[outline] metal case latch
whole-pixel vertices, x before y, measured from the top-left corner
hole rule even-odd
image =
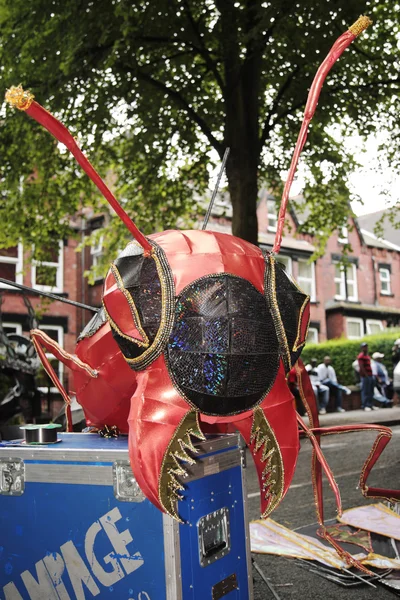
[[[198,523],[198,531],[199,553],[200,565],[204,567],[208,566],[229,553],[231,548],[230,521],[229,509],[224,507],[201,518]]]
[[[5,495],[19,496],[24,493],[25,485],[25,468],[23,460],[19,458],[2,458],[0,461],[0,494]]]
[[[113,473],[114,495],[118,500],[128,502],[141,502],[145,500],[145,498],[134,476],[129,461],[117,461],[113,463]]]

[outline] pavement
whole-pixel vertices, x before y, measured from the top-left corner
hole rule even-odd
[[[391,426],[400,424],[400,405],[396,405],[391,408],[379,408],[379,410],[365,411],[361,409],[355,410],[350,410],[342,413],[334,412],[319,416],[321,426],[331,426],[363,423],[370,424],[376,424],[388,426]],[[308,422],[307,417],[304,417],[307,424]]]
[[[328,600],[390,600],[396,597],[393,592],[379,586],[375,588],[365,585],[345,588],[301,567],[295,559],[288,559],[280,556],[254,553],[253,557],[273,588],[274,594],[270,591],[258,572],[253,569],[254,583],[254,600]],[[377,502],[377,499],[367,499],[363,497],[358,487],[359,476],[364,462],[368,456],[376,437],[376,432],[363,431],[341,436],[329,436],[322,440],[323,452],[333,472],[340,489],[344,509]],[[358,423],[379,423],[392,426],[393,438],[373,468],[368,484],[378,487],[400,487],[400,406],[394,408],[368,412],[361,410],[354,410],[343,413],[330,413],[321,416],[321,425],[340,425]],[[316,517],[311,479],[311,445],[307,439],[302,439],[300,452],[294,478],[286,496],[271,516],[272,519],[293,530],[316,523]],[[258,519],[260,512],[260,493],[257,475],[251,455],[247,454],[247,492],[249,516],[250,520]],[[324,485],[324,511],[326,520],[336,517],[336,506],[334,496],[328,485]]]

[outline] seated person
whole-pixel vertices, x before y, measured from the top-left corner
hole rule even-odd
[[[384,404],[389,403],[393,395],[393,388],[386,366],[381,362],[385,355],[379,352],[374,352],[372,355],[372,359],[371,363],[372,371],[375,380],[374,393],[374,400],[375,400]]]
[[[306,365],[305,369],[306,369],[310,378],[311,384],[318,404],[319,410],[319,414],[322,415],[326,414],[326,408],[329,402],[329,388],[320,381],[317,369],[317,359],[311,359],[311,364]]]
[[[347,395],[351,393],[350,389],[338,383],[336,373],[331,363],[331,359],[329,356],[325,356],[322,363],[318,365],[317,370],[319,378],[322,384],[326,385],[333,394],[335,399],[335,407],[337,412],[345,412],[342,406],[342,392],[345,392]]]

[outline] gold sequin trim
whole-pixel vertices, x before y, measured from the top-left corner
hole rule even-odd
[[[160,354],[168,340],[172,330],[174,313],[174,302],[173,304],[174,292],[172,277],[168,264],[163,268],[158,254],[154,253],[151,257],[155,262],[161,286],[161,319],[159,328],[151,346],[142,354],[138,357],[134,358],[130,358],[124,357],[128,364],[133,365],[139,365],[143,369]]]
[[[30,107],[34,99],[34,95],[30,92],[23,89],[21,84],[18,86],[13,86],[6,91],[5,97],[5,101],[11,105],[11,106],[20,110],[25,111]]]
[[[196,463],[196,459],[189,455],[188,450],[193,454],[199,453],[193,444],[192,437],[204,441],[206,439],[201,430],[199,424],[197,411],[190,411],[183,418],[179,424],[166,450],[162,464],[159,481],[159,500],[166,513],[179,522],[183,522],[179,516],[177,509],[177,501],[183,499],[182,495],[179,493],[185,489],[183,484],[178,478],[187,476],[188,474],[182,463],[187,463],[192,466]]]
[[[132,336],[130,336],[120,330],[117,325],[107,312],[110,324],[117,332],[118,334],[142,347],[147,348],[149,347],[149,339],[144,330],[141,324],[139,315],[136,306],[132,297],[128,290],[125,287],[121,276],[117,268],[114,264],[111,264],[111,271],[116,279],[118,288],[124,295],[130,307],[132,316],[136,327],[143,339],[141,340]]]
[[[281,353],[286,372],[290,371],[291,367],[291,355],[284,327],[282,320],[276,295],[276,285],[275,262],[275,258],[271,255],[266,257],[265,264],[266,264],[265,271],[265,295],[268,300],[273,320],[275,325],[276,331],[281,348]]]
[[[283,461],[279,446],[274,433],[266,418],[262,408],[257,408],[254,412],[253,421],[250,438],[250,443],[253,445],[252,450],[254,455],[262,450],[261,460],[265,465],[262,474],[262,493],[268,502],[267,507],[263,513],[261,518],[267,518],[280,502],[283,496],[284,484],[284,468]]]
[[[306,296],[306,297],[301,307],[298,320],[297,330],[297,334],[295,342],[293,347],[293,351],[295,352],[300,349],[304,345],[307,338],[310,324],[310,320],[308,320],[307,326],[304,339],[301,343],[301,329],[303,314],[310,300],[310,296]]]
[[[369,17],[365,16],[360,16],[358,20],[351,26],[350,25],[349,30],[353,35],[357,36],[361,34],[367,27],[373,23],[371,19]]]

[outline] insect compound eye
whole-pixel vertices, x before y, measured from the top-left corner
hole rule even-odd
[[[280,346],[280,351],[287,373],[299,358],[307,338],[310,316],[310,297],[298,287],[297,283],[288,275],[283,265],[270,256],[266,256],[265,291],[274,321]]]
[[[172,329],[174,314],[174,287],[172,273],[162,249],[151,241],[153,248],[150,256],[144,256],[143,249],[135,242],[130,242],[112,264],[105,280],[103,302],[104,309],[114,337],[118,344],[124,357],[133,370],[143,370],[161,354],[165,347]]]
[[[216,415],[227,415],[239,413],[252,408],[262,401],[274,384],[279,366],[279,347],[274,325],[265,297],[249,281],[229,274],[203,276],[186,287],[176,300],[175,321],[166,352],[168,370],[176,386],[190,404],[205,414]]]

